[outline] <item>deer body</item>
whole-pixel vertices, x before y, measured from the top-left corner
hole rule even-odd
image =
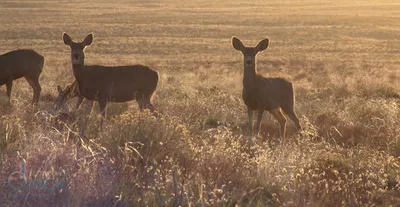
[[[73,69],[77,84],[81,95],[89,100],[98,101],[105,99],[110,102],[124,102],[134,100],[144,101],[144,99],[150,99],[157,86],[158,78],[158,73],[143,65],[122,66],[110,67],[95,65],[91,66],[74,66]]]
[[[298,129],[302,129],[298,118],[294,111],[295,100],[292,83],[283,78],[266,78],[259,74],[256,69],[256,54],[268,48],[269,42],[268,38],[260,41],[256,47],[245,47],[241,41],[234,36],[232,39],[232,44],[235,49],[241,51],[244,56],[244,66],[243,85],[242,98],[247,107],[250,127],[250,133],[249,142],[250,144],[253,134],[253,115],[254,111],[257,111],[257,121],[255,129],[255,133],[258,135],[264,111],[268,111],[277,119],[280,124],[280,135],[284,140],[286,129],[286,118],[282,112],[283,110],[295,124]]]
[[[294,95],[290,93],[293,89],[292,84],[285,79],[281,78],[267,78],[260,76],[262,75],[257,75],[253,81],[260,87],[253,87],[250,85],[243,87],[243,92],[242,97],[244,102],[250,109],[254,110],[258,110],[259,108],[263,108],[268,111],[282,106],[284,108],[290,107],[290,103],[286,103],[285,97],[292,96]]]
[[[33,89],[34,93],[32,103],[34,104],[38,102],[40,97],[41,87],[38,80],[43,68],[44,64],[44,57],[33,50],[24,50],[16,50],[0,55],[0,86],[6,84],[7,90],[7,94],[10,103],[12,85],[14,80],[24,77]]]
[[[71,47],[71,58],[73,73],[80,96],[89,100],[98,101],[102,116],[105,117],[105,109],[108,102],[124,102],[133,100],[137,101],[141,110],[146,108],[153,112],[155,109],[151,102],[151,98],[157,87],[159,77],[157,71],[153,70],[146,66],[140,65],[116,66],[84,65],[84,48],[91,44],[93,38],[92,34],[88,35],[82,43],[76,43],[64,32],[63,37],[64,43]]]

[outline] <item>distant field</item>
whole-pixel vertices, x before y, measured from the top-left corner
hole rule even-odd
[[[0,54],[16,49],[31,48],[45,56],[45,67],[40,79],[42,87],[41,101],[37,107],[30,106],[32,90],[24,79],[14,81],[11,106],[7,105],[5,86],[0,87],[0,206],[111,206],[116,202],[121,206],[360,206],[368,205],[379,206],[397,205],[400,200],[400,2],[372,0],[339,1],[305,0],[235,1],[187,0],[143,1],[119,0],[114,2],[96,0],[56,1],[7,0],[0,3]],[[64,111],[69,118],[56,121],[52,102],[57,94],[56,85],[64,86],[74,80],[70,60],[70,50],[62,41],[62,32],[66,32],[76,41],[81,41],[90,33],[94,33],[94,42],[86,50],[85,64],[115,65],[144,64],[160,72],[160,82],[153,102],[162,115],[157,119],[139,111],[136,102],[108,104],[105,128],[100,130],[97,103],[90,114],[88,101],[79,109],[74,109],[76,99],[70,100]],[[258,56],[258,71],[265,76],[282,76],[293,82],[296,92],[296,110],[306,130],[296,134],[294,124],[288,121],[288,143],[279,144],[278,124],[269,113],[263,116],[262,134],[250,150],[242,142],[249,134],[246,108],[241,98],[243,66],[243,56],[231,46],[231,36],[238,36],[248,47],[267,37],[271,40],[269,48]],[[10,188],[10,182],[24,183],[20,180],[10,180],[10,175],[17,170],[22,159],[26,161],[28,180],[63,180],[57,190],[30,186],[31,193]],[[89,125],[83,138],[76,134],[89,113]]]

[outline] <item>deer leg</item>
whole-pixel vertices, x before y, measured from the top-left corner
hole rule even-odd
[[[78,100],[76,104],[76,109],[78,109],[82,103],[84,99],[84,97],[82,96],[78,96]]]
[[[150,103],[146,103],[148,104],[145,104],[144,108],[147,109],[151,110],[149,111],[153,113],[157,110],[151,103]]]
[[[159,116],[158,110],[150,103],[149,103],[145,105],[145,108],[150,110],[150,111],[154,117],[158,118]]]
[[[38,77],[35,77],[31,79],[30,77],[25,76],[25,78],[29,84],[33,89],[34,93],[32,101],[32,104],[36,104],[38,103],[41,91],[41,87],[38,80]]]
[[[140,99],[138,100],[137,101],[138,105],[140,110],[140,112],[142,112],[144,107],[143,101]]]
[[[302,130],[302,127],[298,118],[296,114],[293,109],[293,107],[289,107],[285,108],[282,108],[282,109],[289,117],[293,122],[298,130]]]
[[[250,135],[248,139],[248,144],[250,145],[252,144],[253,130],[253,111],[250,107],[246,108],[248,109],[248,115],[249,123],[250,131]]]
[[[152,105],[150,100],[152,99],[149,97],[147,97],[142,101],[142,105],[143,109],[146,109],[150,110],[150,111],[154,117],[158,117],[159,115],[157,109]]]
[[[82,106],[86,109],[83,111],[86,111],[86,115],[84,115],[85,119],[84,117],[83,125],[81,125],[79,134],[82,136],[84,136],[84,133],[89,122],[90,117],[92,113],[94,110],[95,105],[95,101],[91,100],[89,100]]]
[[[264,111],[264,109],[263,108],[259,108],[257,112],[258,112],[257,115],[257,122],[255,128],[255,134],[258,135],[259,135],[260,128],[261,124]]]
[[[103,98],[100,98],[99,100],[99,104],[100,112],[102,116],[101,124],[101,128],[103,125],[103,121],[106,117],[106,113],[107,99]]]
[[[91,112],[94,105],[94,101],[91,101],[91,103],[92,107],[90,109],[89,104],[90,103],[85,104],[84,106],[86,113],[86,115],[84,115],[84,119],[83,124],[80,124],[79,131],[79,135],[83,137],[84,135],[85,130],[88,124]]]
[[[279,122],[280,126],[280,136],[283,140],[285,139],[286,127],[286,123],[287,119],[286,118],[279,107],[274,109],[273,109],[269,111],[275,118]]]
[[[8,104],[12,103],[11,102],[11,92],[13,84],[13,79],[11,78],[6,84],[7,92],[8,100]]]
[[[289,117],[294,123],[298,130],[302,130],[302,127],[298,118],[296,114],[294,112],[290,114],[287,114]]]
[[[41,91],[41,87],[39,83],[39,82],[34,83],[36,84],[36,86],[34,90],[34,97],[32,102],[33,104],[37,104],[39,100]]]

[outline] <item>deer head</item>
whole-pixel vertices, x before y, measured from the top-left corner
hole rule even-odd
[[[237,38],[236,37],[232,37],[232,44],[235,49],[242,52],[244,56],[244,66],[245,68],[249,67],[251,68],[255,67],[256,61],[256,59],[255,58],[258,53],[263,51],[267,49],[269,44],[269,39],[267,38],[261,41],[254,47],[245,47],[241,41]]]
[[[71,59],[72,65],[84,65],[84,49],[92,43],[93,39],[93,34],[89,34],[82,42],[76,42],[72,41],[72,39],[67,33],[63,33],[63,40],[66,46],[67,44],[71,49]]]

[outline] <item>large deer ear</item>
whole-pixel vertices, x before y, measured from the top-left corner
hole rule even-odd
[[[255,48],[256,48],[258,52],[264,51],[264,50],[268,48],[269,44],[269,39],[267,38],[259,42]]]
[[[72,44],[72,39],[68,34],[64,32],[63,35],[63,40],[65,44],[66,45],[71,46]]]
[[[82,43],[84,46],[88,46],[91,45],[91,44],[93,40],[93,34],[89,34],[88,36],[87,34],[87,38],[86,36]]]
[[[242,42],[237,38],[236,37],[232,37],[232,44],[235,49],[239,51],[243,51],[245,47],[244,46]]]
[[[62,94],[62,89],[60,85],[57,85],[57,90],[59,94]]]

